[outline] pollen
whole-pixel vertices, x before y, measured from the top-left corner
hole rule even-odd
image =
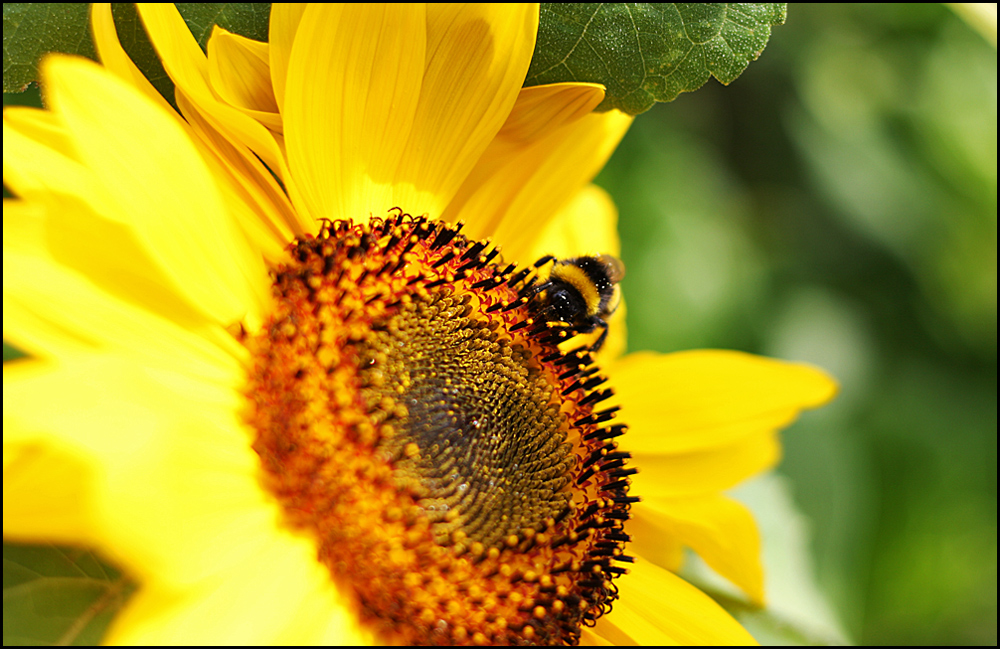
[[[629,454],[616,445],[626,426],[614,423],[617,409],[600,407],[611,393],[586,347],[564,352],[558,345],[574,332],[549,325],[532,272],[502,262],[497,247],[462,236],[460,227],[396,212],[383,219],[326,222],[318,236],[301,238],[289,248],[290,261],[274,270],[274,307],[260,335],[244,340],[254,358],[247,390],[248,422],[256,434],[254,448],[262,460],[264,486],[278,498],[289,525],[314,535],[318,557],[340,589],[350,595],[360,619],[388,644],[577,644],[583,626],[593,625],[618,597],[614,579],[627,571],[625,523],[635,497],[629,495]]]

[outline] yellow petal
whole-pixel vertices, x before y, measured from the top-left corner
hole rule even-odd
[[[634,542],[631,547],[640,556],[668,569],[672,565],[674,557],[661,551],[661,538],[672,538],[695,551],[709,566],[743,590],[754,604],[764,605],[763,570],[760,558],[760,535],[752,514],[741,504],[720,494],[695,498],[666,499],[645,497],[633,510],[633,519],[629,530]]]
[[[94,472],[93,488],[86,491],[88,519],[92,524],[86,538],[138,576],[155,577],[177,585],[191,584],[225,569],[254,552],[276,527],[277,508],[267,500],[255,477],[259,462],[237,417],[239,394],[229,385],[214,385],[203,378],[140,367],[109,354],[79,358],[50,372],[39,372],[36,364],[25,370],[4,368],[4,443],[39,443],[55,446],[99,469]],[[58,473],[48,479],[63,480]]]
[[[396,174],[397,184],[393,193],[393,202],[414,214],[440,215],[476,162],[504,123],[516,100],[533,52],[538,21],[538,5],[533,3],[514,4],[429,4],[427,10],[427,45],[424,77],[412,129]]]
[[[679,453],[732,443],[751,433],[783,427],[792,422],[803,409],[819,406],[832,398],[836,391],[836,384],[823,372],[810,366],[773,360],[733,351],[703,350],[660,355],[651,353],[632,354],[608,367],[619,403],[626,405],[621,417],[630,424],[629,448],[637,453]]]
[[[92,3],[91,8],[91,27],[98,56],[105,68],[139,91],[155,103],[168,114],[176,115],[172,108],[132,61],[121,45],[113,19],[110,3]]]
[[[4,464],[3,483],[3,528],[4,540],[72,544],[90,544],[94,543],[93,524],[88,507],[92,498],[95,466],[85,458],[44,442],[27,440],[9,441],[5,432],[3,451]],[[6,367],[11,363],[5,363],[5,387],[7,382]],[[4,420],[6,430],[8,422],[6,414]],[[6,386],[4,408],[6,413]]]
[[[600,619],[593,631],[613,644],[668,645],[756,645],[755,641],[736,621],[708,596],[670,572],[648,562],[637,561],[630,569],[630,573],[617,580],[619,599],[614,602],[612,612]]]
[[[276,3],[272,5],[269,22],[269,63],[273,92],[279,111],[283,112],[288,65],[295,36],[307,3]]]
[[[271,173],[249,149],[234,144],[207,121],[202,113],[192,106],[186,95],[181,94],[177,97],[178,105],[188,118],[191,131],[201,145],[206,163],[211,167],[216,178],[225,180],[218,185],[225,196],[225,203],[236,221],[248,238],[252,247],[270,261],[281,259],[285,248],[293,237],[306,233],[286,193]]]
[[[229,195],[226,202],[255,246],[269,259],[276,259],[293,234],[300,234],[304,231],[299,225],[285,193],[277,184],[271,171],[264,167],[259,158],[245,147],[238,146],[208,123],[204,114],[192,105],[184,92],[178,93],[176,97],[178,104],[191,122],[184,122],[142,74],[122,48],[118,40],[109,5],[98,3],[92,6],[91,19],[97,50],[105,67],[141,91],[177,120],[187,130],[194,135],[205,160],[215,171],[223,192]],[[247,42],[251,49],[254,42],[243,39],[237,43]],[[279,167],[275,172],[282,173]]]
[[[497,190],[508,190],[514,196],[520,187],[503,187],[504,176],[509,179],[510,171],[504,172],[509,166],[518,171],[518,164],[530,159],[532,151],[543,140],[586,117],[604,96],[603,86],[592,84],[578,84],[569,83],[521,89],[513,108],[504,125],[485,151],[452,200],[442,218],[449,221],[465,220],[469,233],[480,238],[493,234],[503,214],[502,207],[487,205],[482,186],[491,180],[498,185]],[[530,172],[526,168],[521,184],[530,178]],[[492,209],[482,212],[484,204]],[[531,226],[538,226],[535,222],[527,221]],[[540,155],[535,155],[536,164]]]
[[[526,146],[546,136],[548,132],[579,120],[592,112],[605,96],[605,90],[602,85],[587,83],[558,83],[546,85],[521,88],[515,104],[497,137],[498,143],[508,146]]]
[[[207,59],[173,4],[143,3],[138,7],[143,23],[167,73],[175,83],[177,94],[186,94],[196,108],[213,127],[236,145],[250,147],[276,175],[288,182],[288,175],[284,157],[273,134],[254,119],[218,99],[213,92],[209,80]]]
[[[42,113],[34,109],[4,110],[3,133],[3,181],[17,197],[27,198],[37,194],[71,195],[91,204],[99,204],[104,201],[93,174],[80,162],[75,145],[56,118],[37,118],[31,113]],[[45,128],[45,122],[51,123],[51,128]]]
[[[408,139],[416,110],[424,68],[426,32],[423,7],[415,5],[378,6],[367,4],[342,5],[321,4],[308,6],[296,34],[289,65],[283,114],[288,161],[304,204],[296,206],[311,219],[366,218],[371,215],[381,215],[394,206],[392,188],[404,143]]]
[[[145,362],[161,366],[201,367],[204,374],[214,374],[223,351],[232,355],[231,362],[246,354],[232,344],[227,345],[223,328],[205,329],[194,335],[141,309],[94,289],[93,285],[42,260],[14,255],[4,252],[4,336],[15,346],[36,357],[49,358],[99,349],[128,351]],[[175,353],[182,349],[189,353],[188,357],[178,358]],[[75,315],[67,320],[66,313]]]
[[[281,132],[283,127],[273,92],[270,75],[268,44],[246,38],[216,27],[208,44],[208,71],[210,83],[220,98],[275,131]]]
[[[61,123],[51,112],[27,107],[14,106],[4,109],[3,118],[5,127],[12,129],[14,134],[25,137],[45,149],[78,163],[76,152]],[[5,169],[7,165],[7,134],[5,130],[4,139],[4,147]]]
[[[47,211],[44,206],[23,201],[4,199],[3,237],[4,241],[3,264],[3,291],[4,339],[30,356],[50,359],[94,349],[97,343],[75,327],[67,328],[63,323],[63,310],[57,309],[58,319],[52,319],[34,309],[33,304],[36,297],[34,286],[37,279],[29,268],[23,271],[16,270],[16,260],[27,255],[36,256],[31,247],[41,242],[42,230],[40,226],[32,233],[31,223],[43,223]],[[16,231],[22,228],[28,231],[21,235]],[[41,298],[43,309],[46,301]],[[44,247],[38,246],[44,255]]]
[[[129,225],[179,293],[219,323],[228,324],[250,316],[257,317],[266,301],[269,283],[260,256],[255,256],[229,217],[210,174],[191,141],[173,119],[99,67],[82,59],[52,56],[43,66],[52,106],[66,123],[80,156],[106,190],[104,198],[111,217]],[[147,147],[135,148],[135,141],[144,141]]]
[[[620,255],[620,244],[617,231],[618,217],[617,209],[608,193],[596,185],[587,185],[559,210],[546,226],[538,230],[537,236],[525,258],[526,263],[547,254],[562,258],[592,254],[609,254],[615,256]]]
[[[200,375],[220,380],[217,368],[236,367],[236,359],[244,359],[246,352],[219,324],[209,321],[181,297],[168,289],[169,283],[144,253],[127,227],[98,217],[71,196],[50,195],[50,206],[13,200],[4,202],[3,308],[5,337],[21,349],[37,357],[53,358],[99,348],[125,351],[150,364],[187,370],[198,367]]]
[[[156,582],[146,584],[132,597],[113,623],[105,640],[109,643],[147,646],[205,644],[370,644],[372,639],[357,628],[356,616],[336,592],[327,570],[315,559],[315,543],[284,534],[276,536],[221,574],[183,591],[177,591]]]
[[[756,432],[741,436],[733,442],[690,452],[665,454],[640,452],[633,453],[635,467],[640,467],[640,473],[633,477],[634,492],[644,497],[673,498],[712,494],[732,488],[741,482],[776,465],[781,455],[781,447],[773,427],[767,426]],[[631,428],[626,441],[631,442]]]
[[[581,636],[579,646],[614,646],[614,643],[603,637],[593,630],[587,627],[583,627],[581,630]]]
[[[482,237],[489,233],[503,243],[507,258],[515,260],[528,253],[538,230],[544,228],[552,218],[603,166],[631,123],[631,117],[615,111],[592,114],[550,131],[527,146],[511,148],[498,140],[484,155],[445,214],[445,220],[465,219],[471,236]]]

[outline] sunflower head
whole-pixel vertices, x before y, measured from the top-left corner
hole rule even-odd
[[[749,512],[718,493],[777,461],[776,430],[832,394],[832,384],[815,370],[724,352],[615,357],[623,346],[616,282],[615,210],[606,194],[585,186],[611,153],[632,119],[616,112],[592,114],[604,91],[590,83],[521,89],[537,32],[537,5],[272,6],[269,44],[220,33],[203,53],[173,7],[150,4],[139,11],[176,90],[177,113],[153,90],[120,48],[108,5],[93,6],[94,38],[105,66],[54,56],[44,65],[48,111],[7,110],[4,115],[4,180],[18,198],[4,201],[4,335],[35,358],[4,367],[4,531],[9,539],[88,544],[120,562],[142,584],[113,626],[111,640],[133,644],[276,642],[563,643],[610,638],[647,644],[750,641],[747,633],[712,600],[674,575],[682,546],[691,546],[759,603],[763,597],[756,530]]]
[[[594,623],[616,598],[613,579],[624,572],[625,522],[635,498],[628,495],[628,453],[618,451],[615,439],[625,427],[605,425],[615,411],[598,407],[610,394],[585,347],[563,353],[557,345],[574,332],[549,321],[536,276],[505,264],[487,242],[470,241],[454,226],[400,213],[362,223],[328,222],[317,237],[305,237],[288,250],[292,261],[275,271],[275,308],[259,335],[246,340],[255,360],[246,394],[254,406],[249,417],[269,488],[278,496],[292,525],[314,532],[322,559],[341,586],[355,594],[362,615],[387,639],[405,642],[576,643],[581,625]]]

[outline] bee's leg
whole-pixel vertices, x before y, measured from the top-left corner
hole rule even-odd
[[[548,281],[544,281],[539,284],[539,277],[537,273],[529,276],[532,270],[536,271],[542,266],[550,262],[555,261],[555,257],[549,255],[545,255],[535,262],[531,268],[526,267],[514,275],[508,283],[509,286],[514,287],[519,283],[523,283],[518,292],[519,297],[532,297],[546,290],[550,285]]]
[[[525,267],[520,270],[512,275],[510,277],[507,281],[507,285],[513,288],[525,280],[525,279],[531,272],[531,268]]]
[[[602,319],[596,317],[593,322],[594,328],[599,328],[602,330],[600,335],[596,341],[590,346],[590,351],[595,353],[601,349],[608,335],[609,330],[608,323]]]
[[[537,260],[533,265],[534,268],[537,269],[543,266],[548,263],[556,260],[555,256],[549,255],[545,255]]]
[[[531,277],[528,281],[521,289],[518,294],[522,297],[532,297],[541,293],[550,288],[551,284],[549,281],[544,281],[540,283],[537,283],[537,277]]]

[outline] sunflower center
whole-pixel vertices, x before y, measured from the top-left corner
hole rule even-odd
[[[607,424],[615,410],[596,408],[610,393],[585,349],[565,353],[556,346],[573,332],[547,322],[530,273],[492,263],[499,255],[484,242],[468,241],[454,227],[400,214],[363,224],[329,222],[318,237],[300,240],[290,249],[292,262],[275,271],[275,307],[261,335],[246,341],[255,359],[247,394],[266,486],[277,496],[291,525],[314,533],[320,558],[340,587],[353,595],[360,617],[386,641],[416,644],[471,643],[576,643],[581,629],[608,610],[617,593],[612,580],[621,573],[629,507],[627,453],[618,451],[615,439],[625,427]]]
[[[571,494],[565,488],[573,461],[566,439],[567,422],[553,399],[553,391],[528,351],[493,332],[490,322],[471,318],[470,296],[435,295],[429,301],[419,300],[402,307],[396,313],[373,324],[371,335],[358,346],[364,398],[373,417],[387,421],[395,417],[392,434],[379,445],[396,468],[394,475],[400,487],[409,488],[427,514],[436,541],[444,544],[459,530],[471,541],[492,547],[525,530],[542,530],[546,519],[560,516],[567,510]]]

